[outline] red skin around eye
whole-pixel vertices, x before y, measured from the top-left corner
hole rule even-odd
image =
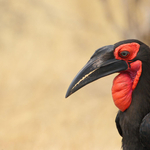
[[[136,43],[132,42],[134,43],[129,43],[120,45],[120,46],[115,49],[114,55],[116,59],[125,60],[126,61],[131,60],[135,58],[139,50],[140,46],[138,43]],[[130,53],[129,56],[124,58],[119,56],[119,53],[123,51],[128,51]]]

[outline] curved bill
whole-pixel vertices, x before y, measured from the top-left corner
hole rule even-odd
[[[95,52],[91,58],[87,63],[76,76],[73,80],[69,87],[65,97],[67,98],[67,97],[89,83],[98,79],[105,76],[128,69],[128,65],[125,61],[121,60],[119,60],[115,59],[113,53],[114,49],[114,45],[110,45],[103,47],[99,49]]]

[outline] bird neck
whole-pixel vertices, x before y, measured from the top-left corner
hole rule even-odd
[[[142,64],[142,73],[140,79],[136,88],[135,92],[132,92],[138,94],[138,93],[142,96],[140,96],[142,100],[143,98],[143,102],[148,101],[150,102],[150,67],[149,69],[150,65],[150,61],[145,63],[144,61]]]
[[[120,124],[122,131],[123,135],[122,144],[123,150],[146,150],[141,143],[140,139],[139,130],[142,120],[150,111],[150,74],[149,67],[150,63],[146,63],[145,65],[143,62],[142,67],[142,73],[138,83],[132,94],[132,100],[130,106],[126,111],[122,112],[121,111],[119,112]]]

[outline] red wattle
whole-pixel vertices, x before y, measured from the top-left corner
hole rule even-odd
[[[112,93],[113,99],[115,104],[121,111],[125,111],[130,105],[131,104],[132,90],[132,81],[129,74],[127,73],[121,73],[117,76],[116,76],[113,82]]]
[[[132,63],[131,62],[131,67],[127,70],[122,72],[117,76],[115,78],[113,82],[112,91],[112,96],[115,104],[122,112],[126,110],[130,105],[132,100],[132,93],[133,91],[136,87],[138,82],[141,75],[142,69],[142,62],[138,60]]]

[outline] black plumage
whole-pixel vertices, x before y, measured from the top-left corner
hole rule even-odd
[[[128,70],[131,66],[133,62],[139,61],[142,62],[142,71],[139,79],[137,84],[135,88],[132,92],[132,98],[131,103],[127,109],[123,110],[119,110],[119,111],[116,117],[116,126],[120,135],[122,136],[122,146],[123,150],[150,150],[150,49],[147,45],[140,41],[131,39],[115,43],[117,44],[107,46],[97,50],[85,66],[77,75],[71,84],[67,92],[66,97],[67,97],[82,87],[91,82],[97,79],[102,77],[116,72],[120,72]],[[135,57],[130,61],[125,58],[129,56],[121,56],[122,60],[115,55],[116,48],[125,44],[129,44],[129,48],[131,43],[136,43],[139,47],[138,51]],[[128,51],[128,46],[126,46],[124,50],[123,52]],[[128,52],[123,55],[128,55]],[[133,51],[132,49],[129,53]]]

